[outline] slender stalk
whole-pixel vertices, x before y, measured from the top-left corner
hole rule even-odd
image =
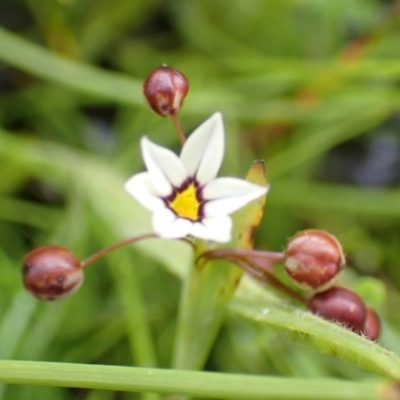
[[[306,303],[305,299],[299,294],[289,288],[282,283],[271,273],[266,271],[267,270],[261,271],[251,265],[245,263],[241,263],[238,261],[230,260],[237,265],[241,267],[250,274],[254,277],[262,281],[267,283],[286,295],[302,303]]]
[[[249,260],[263,260],[271,262],[279,262],[283,261],[285,257],[283,252],[278,252],[264,251],[249,249],[215,249],[207,251],[200,255],[199,258],[224,258],[228,257],[233,258],[239,258]],[[266,269],[270,272],[272,272],[272,264],[266,264]]]
[[[191,371],[97,365],[1,360],[0,365],[0,381],[6,383],[84,388],[139,392],[144,391],[180,394],[193,396],[226,399],[264,399],[285,400],[289,399],[304,400],[387,400],[397,398],[399,389],[396,384],[377,382],[352,382],[335,379],[322,379],[314,380],[289,377],[290,378]]]
[[[286,286],[277,279],[271,271],[273,271],[273,266],[271,266],[269,270],[265,268],[265,264],[262,265],[262,269],[259,268],[257,264],[249,263],[241,259],[235,258],[230,259],[229,256],[226,260],[231,262],[237,265],[242,268],[251,275],[256,278],[262,281],[267,283],[286,295],[300,302],[305,303],[305,299],[303,297]]]
[[[186,139],[183,129],[177,114],[171,115],[171,117],[172,120],[177,133],[180,141],[182,145],[185,143]]]
[[[84,268],[88,266],[109,253],[122,247],[139,241],[144,239],[155,238],[159,237],[153,233],[149,233],[129,238],[116,243],[103,249],[87,258],[81,262],[81,268]]]
[[[213,249],[205,252],[198,257],[197,261],[202,258],[209,259],[223,259],[233,263],[246,271],[256,278],[266,282],[277,289],[281,292],[296,300],[304,303],[304,299],[300,295],[284,285],[274,276],[275,263],[284,260],[284,253],[254,250],[250,249]]]

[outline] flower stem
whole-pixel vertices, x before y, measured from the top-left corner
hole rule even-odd
[[[250,274],[258,279],[268,283],[283,293],[296,300],[304,303],[304,299],[300,295],[284,285],[275,276],[274,271],[276,262],[284,261],[285,253],[254,250],[250,249],[213,249],[205,252],[199,256],[199,259],[203,258],[210,259],[223,259],[233,263],[240,267]]]
[[[204,252],[199,258],[205,257],[208,258],[223,258],[227,256],[246,259],[250,259],[267,261],[272,262],[279,262],[283,261],[285,257],[284,253],[278,252],[265,251],[249,249],[215,249],[208,251]],[[266,264],[266,269],[272,273],[271,264]]]
[[[146,239],[155,238],[159,237],[153,233],[145,234],[133,237],[123,240],[105,248],[94,254],[90,256],[81,262],[81,268],[84,268],[88,266],[103,257],[111,252],[129,244],[130,244]]]
[[[180,141],[182,145],[185,143],[186,139],[182,126],[178,117],[177,114],[174,114],[170,116],[172,120]]]

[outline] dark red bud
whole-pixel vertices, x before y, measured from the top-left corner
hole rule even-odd
[[[26,255],[23,261],[23,277],[25,288],[36,297],[42,300],[54,300],[63,298],[75,292],[81,286],[84,276],[78,259],[70,250],[56,245],[47,245],[36,248]]]
[[[345,259],[341,245],[335,237],[323,231],[310,229],[298,233],[290,239],[285,252],[285,260],[284,262],[286,271],[293,281],[299,285],[306,286],[317,291],[325,290],[333,284],[342,268],[345,266]]]
[[[364,301],[355,293],[347,289],[339,287],[333,287],[326,291],[315,295],[309,300],[308,307],[315,314],[317,314],[326,319],[334,322],[338,322],[346,326],[353,331],[357,333],[363,332],[364,328],[364,324],[366,317],[366,307]]]
[[[144,83],[143,88],[144,95],[152,109],[158,114],[162,116],[168,116],[177,114],[188,91],[189,87],[187,78],[177,70],[164,65],[150,72]]]
[[[365,320],[363,334],[368,338],[373,341],[375,341],[379,338],[381,327],[381,325],[379,317],[375,311],[370,308],[367,308],[366,318]]]

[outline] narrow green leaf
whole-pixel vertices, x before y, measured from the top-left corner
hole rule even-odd
[[[389,378],[400,379],[400,358],[393,353],[385,349],[376,343],[360,336],[347,329],[316,316],[285,298],[278,297],[251,279],[244,279],[236,296],[230,306],[231,310],[261,324],[267,324],[281,327],[298,334],[297,341],[305,343],[321,353],[328,354],[364,369]]]
[[[39,385],[129,391],[139,392],[144,391],[178,394],[224,399],[263,399],[286,400],[290,399],[303,400],[388,400],[397,398],[398,390],[395,385],[373,382],[351,382],[335,379],[322,379],[316,380],[293,378],[270,377],[191,371],[185,371],[98,365],[0,360],[0,381],[12,384]]]
[[[141,287],[138,274],[136,269],[141,266],[137,262],[137,257],[133,257],[133,254],[129,252],[129,249],[123,248],[116,253],[110,254],[107,260],[113,277],[117,293],[123,309],[125,320],[125,329],[130,345],[133,360],[135,365],[143,367],[157,367],[158,364],[150,327],[141,291]],[[155,393],[141,393],[141,400],[160,400],[160,396]],[[104,235],[103,241],[109,235]]]
[[[0,197],[0,219],[2,219],[14,222],[21,223],[37,228],[44,229],[48,229],[56,224],[62,214],[59,210],[45,206],[36,204],[35,203],[6,197]]]
[[[127,333],[131,348],[133,360],[135,361],[135,365],[146,367],[157,367],[157,363],[154,345],[144,303],[142,296],[138,274],[136,270],[141,264],[138,265],[136,257],[126,249],[122,249],[118,252],[109,256],[109,264],[110,270],[114,278],[115,286],[123,308],[128,332]]]
[[[54,81],[70,87],[76,90],[100,97],[129,104],[136,104],[143,105],[141,82],[129,77],[105,71],[89,65],[81,64],[51,52],[19,37],[3,28],[0,28],[0,59],[39,77]]]
[[[17,292],[9,309],[3,320],[1,321],[0,334],[0,358],[13,358],[19,342],[26,331],[36,307],[37,303],[33,302],[25,290],[21,289],[21,291]],[[4,384],[0,384],[0,399],[4,399],[5,388]]]
[[[385,107],[375,104],[369,104],[356,107],[353,106],[350,110],[341,113],[332,121],[324,121],[324,124],[309,125],[297,135],[298,139],[295,143],[276,155],[268,161],[268,168],[273,178],[277,178],[307,162],[321,155],[325,152],[343,142],[362,134],[376,126],[384,120],[388,115],[389,110]]]
[[[271,205],[287,208],[297,207],[303,209],[315,211],[326,211],[340,213],[347,213],[365,217],[396,218],[400,218],[400,209],[399,205],[400,191],[396,188],[391,188],[387,189],[377,188],[355,187],[350,185],[315,182],[307,182],[290,179],[283,179],[274,184],[274,190],[269,200]]]

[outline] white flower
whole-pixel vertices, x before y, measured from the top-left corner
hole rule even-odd
[[[244,180],[229,177],[223,178],[215,178],[222,163],[224,151],[224,131],[221,113],[215,113],[192,133],[185,142],[179,157],[171,151],[153,143],[144,136],[141,140],[141,146],[142,154],[147,171],[135,175],[127,181],[125,188],[136,200],[153,213],[153,226],[156,233],[160,236],[166,238],[180,238],[190,235],[198,238],[220,242],[228,242],[231,237],[232,221],[228,215],[267,192],[267,188],[250,183]]]

